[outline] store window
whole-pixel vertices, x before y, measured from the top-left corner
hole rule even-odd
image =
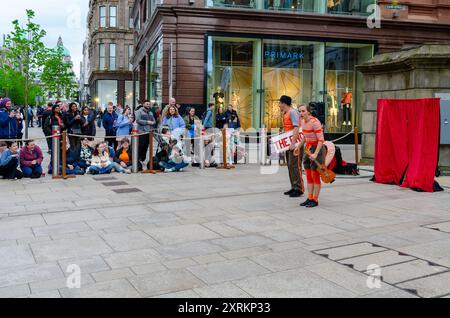
[[[134,46],[132,45],[128,45],[128,51],[129,71],[132,71],[133,69],[133,64],[131,62],[132,56],[133,58],[134,50]]]
[[[115,80],[98,80],[97,83],[97,96],[96,100],[100,109],[104,110],[109,102],[113,102],[114,105],[117,105],[117,81]]]
[[[260,70],[260,65],[259,40],[249,39],[210,37],[208,45],[209,49],[208,56],[208,100],[215,103],[217,112],[218,108],[221,107],[227,108],[230,104],[237,112],[243,129],[254,127],[258,127],[260,110],[257,90],[259,86]]]
[[[283,95],[291,96],[294,108],[303,103],[307,104],[313,101],[318,102],[322,102],[323,98],[323,68],[324,44],[319,42],[311,42],[280,40],[263,40],[263,69],[262,73],[264,93],[264,123],[267,128],[279,128],[282,126],[280,110],[278,105],[279,97]]]
[[[360,44],[326,43],[325,67],[326,103],[326,108],[327,132],[349,132],[355,125],[360,123],[360,111],[359,106],[362,101],[362,83],[363,79],[361,73],[355,70],[355,66],[364,62],[372,58],[374,47],[370,44]]]
[[[159,42],[156,48],[149,54],[148,91],[149,99],[152,104],[157,103],[160,107],[162,103],[162,57],[163,59],[162,52],[163,48],[162,47],[162,42]]]
[[[132,7],[129,7],[129,29],[133,29],[134,21],[133,22],[132,11]]]
[[[105,69],[105,44],[99,44],[99,70],[101,70]]]
[[[368,15],[371,14],[367,12],[368,6],[371,5],[376,4],[376,0],[327,0],[327,12],[331,14],[355,15]]]
[[[104,28],[105,26],[106,28],[106,7],[104,6],[100,6],[99,9],[99,19],[100,27]]]
[[[264,0],[264,9],[269,10],[273,10],[291,12],[296,12],[294,11],[303,12],[322,12],[324,5],[324,0],[311,0],[307,1],[301,0]]]
[[[124,105],[127,106],[132,107],[133,105],[133,81],[125,81],[125,101]]]
[[[110,44],[109,47],[109,70],[113,71],[116,70],[116,44]]]
[[[220,7],[239,8],[256,8],[256,4],[254,0],[207,0],[207,6],[214,7]],[[263,0],[258,0],[261,1]]]
[[[117,27],[117,7],[115,6],[110,6],[109,9],[109,26],[114,28]]]

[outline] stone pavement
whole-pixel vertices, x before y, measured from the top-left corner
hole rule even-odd
[[[448,297],[450,293],[450,195],[448,191],[437,193],[419,193],[393,186],[370,183],[367,172],[363,177],[339,177],[333,185],[324,187],[319,208],[308,209],[297,206],[305,199],[289,199],[281,193],[288,188],[287,168],[281,167],[275,174],[262,174],[259,165],[240,165],[235,169],[227,170],[187,168],[185,172],[172,174],[84,176],[69,180],[53,180],[48,177],[38,180],[0,181],[0,297],[312,297]],[[72,265],[77,265],[81,271],[81,288],[69,288],[74,281]]]

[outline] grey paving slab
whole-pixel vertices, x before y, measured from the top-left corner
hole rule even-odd
[[[426,242],[441,240],[446,239],[450,239],[450,234],[441,232],[426,228],[418,227],[416,228],[411,228],[407,230],[390,233],[390,235],[413,242],[418,243],[428,243]]]
[[[58,261],[60,265],[66,276],[71,274],[69,266],[76,265],[80,267],[81,274],[92,273],[96,272],[109,270],[110,268],[105,262],[102,257],[97,255],[93,255],[95,256],[76,258],[66,259]]]
[[[112,252],[112,250],[102,239],[84,238],[80,238],[76,239],[70,239],[53,241],[32,243],[30,245],[33,252],[36,258],[39,263],[50,261],[62,260],[64,259],[98,255]]]
[[[345,245],[316,251],[317,254],[323,255],[327,257],[332,260],[337,260],[361,255],[370,254],[387,250],[386,248],[377,246],[373,246],[373,244],[365,242],[361,242],[361,243]]]
[[[240,231],[253,233],[254,232],[262,232],[272,230],[277,230],[286,228],[292,226],[285,222],[276,219],[272,217],[250,217],[250,218],[228,221],[224,223],[240,230]]]
[[[119,268],[128,267],[146,264],[157,263],[161,261],[162,257],[153,249],[141,249],[139,250],[129,251],[125,252],[113,253],[114,254],[103,255],[105,262],[112,268]]]
[[[52,299],[57,298],[61,298],[61,295],[58,290],[53,290],[55,291],[51,291],[39,293],[29,295],[28,298],[40,298],[42,299],[47,298]]]
[[[56,290],[62,288],[67,288],[68,284],[73,281],[66,277],[42,281],[34,282],[29,283],[32,294],[46,292]],[[81,286],[86,286],[94,283],[94,281],[89,274],[81,274],[80,278],[80,282]]]
[[[197,262],[190,258],[186,258],[184,259],[180,259],[168,261],[163,261],[162,264],[169,269],[177,269],[186,268],[190,266],[197,265]]]
[[[8,287],[6,287],[0,288],[0,298],[6,298],[23,297],[27,297],[30,293],[30,289],[28,285],[26,284],[22,284],[24,285],[19,285]]]
[[[265,237],[258,235],[243,235],[245,236],[240,236],[224,238],[219,239],[211,240],[211,243],[218,245],[226,249],[231,250],[241,249],[253,247],[266,245],[274,243],[274,241]]]
[[[415,279],[426,276],[450,270],[448,268],[436,265],[430,265],[429,262],[421,260],[414,260],[412,261],[396,265],[386,266],[381,269],[381,274],[384,281],[391,284],[395,284],[409,280]]]
[[[40,226],[47,225],[41,215],[33,215],[31,216],[22,216],[3,218],[5,219],[0,219],[0,233],[4,230],[19,228],[27,227]]]
[[[443,296],[450,294],[450,272],[446,272],[435,275],[399,284],[396,286],[401,288],[411,290],[415,290],[420,297],[426,297],[426,298]]]
[[[189,267],[187,269],[207,284],[213,284],[240,279],[247,277],[269,273],[270,271],[252,261],[243,259],[245,260],[232,260]]]
[[[418,298],[418,296],[398,288],[392,287],[383,288],[385,287],[378,289],[374,289],[374,291],[365,295],[361,296],[358,297],[363,298],[373,298],[371,299],[380,298]]]
[[[143,297],[148,297],[166,294],[204,286],[204,283],[197,278],[191,273],[185,270],[170,270],[162,272],[154,273],[129,278],[130,283],[136,288]]]
[[[450,258],[450,239],[444,239],[446,240],[441,240],[420,244],[399,248],[400,251],[420,258],[439,263],[440,261],[445,259]]]
[[[232,227],[220,222],[209,222],[207,223],[203,223],[202,225],[210,229],[216,233],[224,237],[230,237],[244,235],[245,233]]]
[[[53,279],[63,277],[63,274],[59,266],[55,263],[42,263],[44,264],[29,265],[23,266],[4,269],[0,270],[0,287],[12,286],[17,285],[25,284],[33,282]]]
[[[250,257],[250,259],[266,268],[267,268],[274,272],[282,271],[290,269],[299,268],[314,264],[318,264],[323,263],[325,259],[306,250],[302,249],[294,249],[290,250],[265,254]]]
[[[172,212],[179,211],[194,210],[199,209],[197,210],[203,209],[203,207],[191,201],[175,201],[177,202],[159,203],[153,204],[149,207],[153,210],[157,212]]]
[[[178,216],[173,213],[163,212],[160,212],[156,213],[145,213],[145,215],[136,216],[132,216],[128,218],[134,223],[140,225],[152,225],[156,223],[167,222],[176,221],[180,219]]]
[[[362,271],[366,271],[368,267],[373,264],[377,265],[381,267],[394,264],[410,261],[416,259],[410,256],[404,255],[400,255],[395,251],[389,250],[387,251],[379,252],[373,254],[340,260],[339,263],[347,265],[351,265],[355,270]]]
[[[202,226],[198,224],[187,224],[189,225],[184,225],[151,229],[144,231],[149,235],[160,243],[162,244],[169,245],[182,243],[196,241],[216,239],[221,237],[221,236]]]
[[[287,231],[301,236],[307,238],[315,237],[330,234],[340,233],[345,231],[338,228],[332,226],[320,224],[316,224],[318,225],[308,225],[288,228]]]
[[[216,262],[225,261],[226,259],[221,255],[217,253],[213,253],[213,254],[199,256],[193,257],[193,260],[199,264],[204,264]]]
[[[69,223],[53,225],[45,226],[33,227],[32,229],[36,236],[55,235],[74,233],[75,233],[92,230],[91,229],[86,223],[80,222],[76,222],[78,223]]]
[[[342,265],[331,261],[323,263],[306,267],[305,269],[314,273],[340,286],[349,290],[358,295],[364,295],[376,291],[376,289],[371,288],[374,284],[368,284],[368,275],[358,272]],[[379,287],[384,290],[390,286],[382,282]]]
[[[167,267],[159,263],[150,263],[152,264],[147,264],[132,266],[131,268],[133,272],[137,275],[142,275],[151,273],[160,272],[167,270]]]
[[[0,231],[0,241],[5,240],[13,240],[29,238],[34,238],[33,232],[32,232],[31,228],[27,227],[22,227],[24,228],[5,228],[1,230]]]
[[[63,298],[137,298],[141,296],[139,294],[128,281],[124,279],[98,283],[86,286],[79,289],[69,289],[67,288],[59,290]]]
[[[200,297],[195,291],[191,290],[185,290],[187,291],[182,291],[155,296],[152,298],[200,298]]]
[[[159,245],[156,241],[142,231],[131,231],[127,232],[113,233],[107,234],[103,234],[102,237],[115,251],[127,251],[141,249],[151,248]]]
[[[71,211],[55,213],[50,213],[42,214],[47,224],[52,225],[54,224],[71,223],[86,221],[93,220],[103,219],[103,216],[98,213],[97,211],[93,210],[83,210],[79,211]]]
[[[355,297],[354,293],[319,276],[303,269],[292,270],[254,277],[236,281],[233,283],[252,296],[259,298],[267,297],[268,298],[298,298],[341,297]]]
[[[25,245],[19,245],[15,246],[8,246],[0,247],[0,269],[2,269],[20,266],[27,265],[35,264],[36,263],[32,253],[29,247]]]
[[[126,218],[115,218],[111,219],[101,220],[92,221],[88,221],[86,222],[89,226],[91,228],[95,230],[111,229],[112,228],[126,227],[133,224],[131,221]]]
[[[183,258],[192,257],[210,254],[224,251],[224,249],[217,245],[215,245],[205,241],[200,241],[198,242],[192,242],[180,244],[172,245],[161,246],[155,248],[161,255],[169,259],[176,259]]]
[[[122,268],[120,269],[115,269],[107,271],[93,273],[91,274],[93,278],[94,278],[96,282],[100,282],[117,280],[122,278],[126,278],[135,276],[135,274],[128,268]]]
[[[224,283],[217,284],[193,289],[200,297],[205,298],[249,298],[250,295],[229,281]]]
[[[448,222],[442,222],[428,225],[425,227],[432,229],[438,229],[438,230],[443,232],[450,233],[450,221]]]

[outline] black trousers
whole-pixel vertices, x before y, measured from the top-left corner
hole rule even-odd
[[[107,142],[110,147],[112,147],[116,152],[118,144],[116,138],[114,137],[112,138],[105,138],[105,142]]]
[[[139,135],[139,144],[138,151],[139,155],[138,159],[142,162],[146,160],[147,154],[149,147],[149,134]]]
[[[0,176],[1,176],[5,179],[13,179],[17,177],[19,179],[23,178],[23,173],[17,169],[18,163],[18,159],[16,158],[12,158],[8,164],[4,166],[0,166]]]

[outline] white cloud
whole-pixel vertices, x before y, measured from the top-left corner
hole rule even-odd
[[[35,11],[35,17],[34,22],[40,24],[43,29],[48,32],[44,40],[45,45],[49,47],[55,47],[59,36],[63,38],[64,46],[70,51],[74,67],[74,71],[79,77],[79,66],[82,59],[82,48],[86,35],[86,20],[89,7],[89,0],[13,0],[10,2],[7,0],[0,0],[2,9],[0,12],[0,34],[7,34],[12,30],[12,26],[11,22],[16,19],[25,23],[26,16],[25,9],[31,9]]]

